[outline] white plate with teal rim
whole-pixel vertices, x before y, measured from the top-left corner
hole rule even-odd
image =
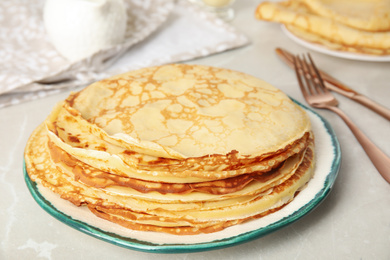
[[[322,53],[328,55],[341,58],[360,61],[381,62],[390,62],[390,55],[385,55],[381,56],[377,55],[362,54],[344,51],[339,51],[330,49],[322,45],[310,42],[298,37],[292,33],[283,25],[282,26],[282,31],[292,40],[298,44],[314,51]]]
[[[310,181],[305,189],[300,192],[293,201],[278,211],[262,218],[249,221],[243,224],[233,226],[218,232],[206,234],[183,236],[161,233],[130,230],[113,223],[97,217],[84,207],[77,207],[65,200],[60,199],[58,195],[32,181],[29,177],[24,166],[24,175],[27,186],[36,202],[47,212],[60,221],[74,228],[91,236],[125,248],[146,252],[161,253],[184,253],[204,251],[228,247],[251,241],[291,224],[308,214],[324,200],[331,190],[338,174],[341,158],[340,146],[334,131],[328,122],[318,114],[312,110],[295,101],[306,110],[310,117],[315,138],[316,167],[314,176]]]

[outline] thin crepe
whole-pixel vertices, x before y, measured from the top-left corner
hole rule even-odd
[[[319,9],[314,9],[314,7],[327,4],[325,2],[300,0],[298,1],[288,1],[272,3],[270,2],[263,2],[256,8],[256,15],[257,19],[285,24],[294,35],[297,31],[297,36],[309,41],[321,44],[327,47],[334,49],[351,51],[379,55],[385,55],[389,53],[390,46],[389,15],[390,11],[388,2],[383,0],[382,15],[373,22],[377,26],[371,25],[381,31],[369,31],[359,28],[363,24],[368,24],[364,17],[375,17],[375,13],[368,13],[373,10],[378,11],[379,7],[363,9],[361,12],[356,12],[355,19],[351,18],[352,13],[355,14],[354,7],[360,9],[362,5],[360,4],[355,5],[354,1],[343,1],[340,5],[349,6],[351,12],[347,14],[343,14],[338,11],[339,5],[331,1],[327,1],[332,3]],[[382,2],[373,0],[372,5],[376,5],[380,6]],[[336,6],[336,10],[328,9]]]

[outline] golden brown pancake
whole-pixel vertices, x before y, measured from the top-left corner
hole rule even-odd
[[[329,0],[298,0],[296,1],[270,2],[263,2],[256,8],[256,17],[261,20],[282,23],[294,34],[298,37],[311,42],[323,45],[328,48],[377,55],[388,55],[390,47],[390,4],[388,0],[376,1],[361,0],[357,2],[344,0],[343,1]]]
[[[329,18],[338,22],[357,29],[376,32],[383,31],[390,31],[390,0],[302,0],[310,9],[313,12],[321,16]]]
[[[131,177],[144,180],[171,182],[194,182],[215,180],[239,175],[256,171],[257,173],[267,172],[278,165],[289,157],[304,150],[307,146],[308,136],[308,132],[287,146],[272,153],[265,154],[256,158],[241,159],[237,159],[237,152],[233,152],[225,156],[216,155],[210,156],[207,155],[200,158],[187,158],[178,160],[154,157],[137,153],[111,144],[100,139],[96,136],[83,134],[79,132],[71,134],[62,129],[66,126],[62,126],[58,120],[49,128],[49,136],[52,142],[79,160],[91,165],[98,169],[126,177]],[[99,163],[101,157],[105,161],[111,161],[115,168],[106,163]],[[211,164],[219,161],[222,163]]]
[[[286,29],[299,38],[311,43],[318,44],[330,49],[338,51],[342,51],[354,53],[374,55],[390,55],[390,49],[385,49],[371,48],[362,46],[344,45],[325,38],[320,36],[301,29],[301,28],[290,25],[286,25]]]
[[[186,158],[217,154],[223,156],[237,150],[239,158],[251,158],[276,151],[302,136],[310,127],[310,123],[305,113],[299,108],[282,92],[264,81],[243,73],[214,67],[174,64],[137,70],[95,83],[68,98],[69,105],[79,111],[84,119],[104,130],[108,135],[121,139],[138,147],[140,153],[156,152],[160,157]]]
[[[225,227],[262,216],[284,205],[293,199],[296,194],[310,179],[313,173],[314,162],[313,145],[312,139],[304,158],[292,175],[277,186],[258,194],[244,195],[240,197],[220,200],[219,196],[213,195],[218,199],[214,201],[188,201],[168,203],[150,201],[146,199],[109,193],[105,190],[84,184],[73,177],[63,173],[51,160],[48,145],[48,138],[42,125],[33,134],[26,149],[26,166],[31,179],[42,184],[76,205],[87,205],[92,212],[97,215],[115,222],[119,224],[139,230],[150,230],[181,234],[196,234],[200,232],[211,232],[211,230],[219,230]]]
[[[50,158],[65,175],[72,176],[74,179],[96,188],[100,188],[115,187],[110,190],[125,190],[123,187],[136,191],[143,193],[147,193],[155,191],[162,194],[170,193],[183,195],[192,192],[199,192],[220,195],[224,195],[229,194],[229,197],[236,196],[243,196],[242,192],[245,187],[250,184],[255,183],[251,189],[245,189],[248,193],[259,192],[274,185],[283,179],[292,175],[301,162],[304,155],[305,151],[290,157],[277,167],[265,173],[259,172],[254,172],[220,180],[194,183],[172,183],[154,182],[119,176],[105,172],[90,166],[76,159],[49,141],[48,144],[48,149],[50,153]],[[133,192],[131,196],[137,197],[137,194]],[[183,199],[180,195],[178,200]],[[234,193],[240,191],[239,195]]]
[[[87,207],[95,215],[131,229],[187,235],[213,232],[272,213],[290,202],[312,177],[314,165],[314,140],[309,119],[305,112],[278,89],[249,75],[225,69],[193,65],[175,64],[143,69],[123,74],[95,83],[59,102],[45,121],[32,133],[25,150],[26,168],[30,178],[48,188],[76,206]]]
[[[268,171],[290,156],[303,150],[306,146],[306,135],[310,128],[310,123],[305,112],[292,102],[285,94],[261,80],[245,74],[228,70],[202,66],[178,65],[149,68],[128,73],[93,84],[82,91],[71,95],[65,102],[58,104],[46,122],[50,139],[58,146],[76,158],[99,169],[119,175],[154,181],[177,182],[194,182],[226,178],[255,171]],[[139,119],[141,113],[148,113],[147,118],[153,122],[157,121],[160,127],[149,127],[150,121]],[[173,86],[184,84],[182,91],[172,91]],[[137,105],[127,105],[126,100],[139,100]],[[177,79],[169,76],[177,72]],[[166,104],[164,108],[159,107],[161,103]],[[93,113],[100,116],[94,119]],[[108,96],[107,92],[112,92],[112,96]],[[109,111],[103,106],[110,106]],[[165,136],[157,138],[160,134]],[[135,90],[128,86],[134,86]]]

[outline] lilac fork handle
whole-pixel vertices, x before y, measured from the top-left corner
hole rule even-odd
[[[382,151],[362,132],[350,119],[344,112],[337,107],[331,106],[326,106],[326,108],[336,113],[343,119],[357,139],[372,162],[378,171],[387,182],[390,183],[390,158]]]

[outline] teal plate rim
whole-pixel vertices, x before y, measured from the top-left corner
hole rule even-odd
[[[231,237],[206,243],[186,244],[157,244],[121,236],[114,233],[108,232],[81,221],[74,219],[70,216],[62,212],[52,205],[40,192],[36,183],[29,178],[24,161],[23,162],[23,169],[25,182],[32,196],[39,206],[52,216],[58,220],[73,228],[91,236],[118,246],[138,251],[154,253],[185,253],[206,251],[220,249],[237,245],[257,239],[293,223],[299,219],[306,215],[319,205],[327,196],[330,192],[337,177],[341,162],[341,151],[339,143],[334,131],[329,122],[316,112],[293,99],[298,105],[311,112],[320,119],[330,137],[334,154],[330,171],[327,175],[323,186],[310,201],[289,215],[279,220],[264,227],[250,231],[246,233]]]

